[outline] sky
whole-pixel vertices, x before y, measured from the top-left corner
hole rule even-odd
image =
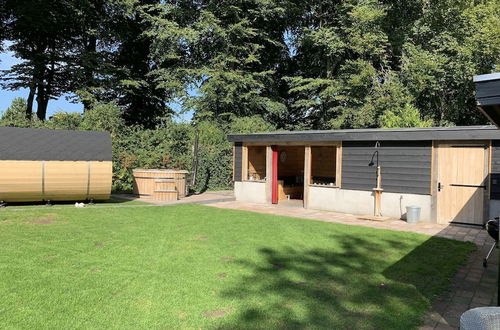
[[[49,101],[47,112],[47,118],[60,111],[71,112],[83,112],[83,105],[80,103],[72,103],[66,100],[66,97],[71,95],[63,95],[58,99]],[[0,114],[6,110],[10,105],[13,99],[17,97],[27,98],[28,94],[28,89],[21,89],[13,91],[7,90],[0,87]],[[0,70],[6,70],[13,66],[21,61],[14,57],[12,52],[8,52],[0,53]],[[191,111],[177,117],[176,120],[181,121],[189,121],[192,117],[193,113]],[[169,105],[176,111],[180,111],[181,107],[178,103],[173,103]],[[190,91],[190,95],[197,95],[196,91]],[[34,110],[36,111],[36,102]]]

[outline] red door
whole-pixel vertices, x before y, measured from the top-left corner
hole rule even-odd
[[[271,146],[272,150],[272,200],[272,204],[278,204],[278,147],[276,146]]]

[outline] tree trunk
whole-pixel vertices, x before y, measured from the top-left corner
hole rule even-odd
[[[46,115],[48,103],[48,99],[45,97],[40,101],[42,102],[38,102],[37,112],[37,116],[40,120],[44,121],[46,119]]]
[[[45,64],[39,60],[35,60],[34,63],[34,69],[30,86],[29,95],[27,100],[26,115],[27,119],[31,120],[33,112],[33,105],[36,93],[38,88],[38,94],[39,94],[41,90],[43,94],[43,79],[45,72]],[[36,52],[44,52],[47,46],[43,45],[38,45],[36,48]],[[37,96],[37,104],[38,102],[38,95]]]
[[[96,69],[95,59],[97,47],[97,40],[95,36],[90,36],[88,41],[86,42],[85,49],[87,57],[86,61],[84,64],[84,68],[85,84],[84,88],[90,88],[95,87],[94,75],[95,67]],[[84,112],[90,110],[92,103],[90,100],[84,100],[82,101],[84,108]],[[88,60],[91,58],[92,60]],[[91,61],[91,63],[88,62]]]
[[[38,119],[44,121],[46,117],[47,108],[48,104],[48,99],[46,95],[45,87],[42,82],[39,82],[37,90],[38,90],[37,97],[37,115]]]
[[[55,67],[55,56],[53,51],[52,53],[50,65],[50,68],[47,74],[47,77],[45,85],[43,83],[43,79],[41,79],[38,90],[38,94],[37,101],[38,105],[37,110],[37,116],[40,120],[44,121],[46,118],[47,109],[49,100],[52,94],[52,85],[54,81]]]
[[[34,83],[30,86],[29,93],[27,100],[26,113],[25,112],[26,119],[30,120],[30,122],[32,118],[33,106],[35,93],[36,87]]]

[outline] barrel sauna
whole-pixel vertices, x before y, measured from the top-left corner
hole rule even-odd
[[[97,200],[105,200],[110,198],[112,179],[112,157],[111,138],[109,132],[75,131],[4,127],[0,127],[0,202],[72,201]]]
[[[161,201],[174,201],[186,196],[187,192],[186,183],[186,176],[188,172],[183,170],[151,169],[133,169],[134,183],[134,194],[143,197]]]

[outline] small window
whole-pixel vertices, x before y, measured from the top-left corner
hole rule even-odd
[[[247,180],[252,181],[266,180],[266,146],[251,146],[247,148],[248,152],[248,175]]]
[[[337,186],[337,180],[336,176],[337,168],[336,160],[337,156],[337,148],[333,146],[312,146],[311,149],[311,184],[317,185],[332,186]]]

